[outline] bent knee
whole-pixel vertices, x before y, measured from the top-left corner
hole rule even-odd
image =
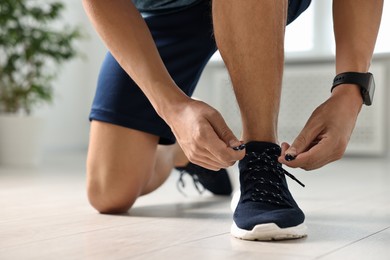
[[[90,156],[87,163],[87,191],[89,202],[98,212],[106,214],[118,214],[127,212],[132,207],[136,200],[141,194],[147,180],[147,172],[139,170],[135,170],[130,167],[120,167],[111,160],[106,160],[102,161]]]
[[[127,190],[127,191],[116,189],[113,187],[107,187],[107,185],[91,182],[89,182],[87,190],[88,198],[90,203],[99,213],[106,214],[117,214],[126,213],[133,205],[138,197],[138,192]]]
[[[135,202],[138,196],[135,194],[128,194],[131,192],[127,192],[127,194],[121,194],[117,192],[94,187],[94,185],[90,185],[88,188],[88,198],[90,203],[99,213],[106,214],[119,214],[127,212],[131,208]]]

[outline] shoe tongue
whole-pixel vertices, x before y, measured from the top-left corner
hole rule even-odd
[[[276,153],[275,154],[279,155],[281,150],[280,151],[280,146],[274,143],[268,142],[253,141],[245,144],[246,148],[246,153],[248,154],[251,152],[261,153],[268,149],[268,151],[272,153],[272,154]]]
[[[253,157],[252,153],[261,154],[264,152],[268,155],[272,157],[275,156],[276,158],[280,156],[281,150],[280,146],[274,143],[266,142],[253,141],[251,142],[246,143],[246,155],[239,163],[239,167],[240,171],[245,169],[249,160],[252,160],[249,158]]]

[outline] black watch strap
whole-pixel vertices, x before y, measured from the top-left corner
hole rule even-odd
[[[375,87],[373,80],[373,75],[369,72],[365,73],[355,72],[346,72],[338,74],[335,78],[334,77],[333,84],[331,89],[331,93],[332,92],[334,88],[342,84],[354,84],[359,86],[363,100],[364,104],[369,105],[373,104],[372,103],[373,96]]]
[[[331,90],[332,90],[337,86],[341,84],[354,84],[358,85],[362,87],[369,85],[370,77],[372,74],[368,72],[369,73],[349,72],[345,72],[340,74],[339,74],[334,78],[333,85]]]

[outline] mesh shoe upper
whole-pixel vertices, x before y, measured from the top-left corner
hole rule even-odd
[[[256,225],[270,223],[274,223],[281,228],[293,227],[303,223],[305,218],[304,214],[295,201],[289,191],[285,176],[287,175],[303,185],[293,176],[283,169],[281,164],[278,161],[281,151],[278,145],[270,143],[262,143],[263,148],[261,152],[251,150],[251,143],[247,143],[247,154],[239,163],[241,190],[241,196],[233,217],[236,224],[239,228],[249,230],[253,229]]]

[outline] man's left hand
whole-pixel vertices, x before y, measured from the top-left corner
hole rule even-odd
[[[301,168],[307,170],[311,170],[319,168],[342,157],[345,151],[356,122],[360,110],[362,105],[362,99],[357,86],[345,84],[334,89],[331,97],[318,107],[314,111],[303,129],[294,141],[291,146],[287,143],[282,143],[282,152],[278,161],[292,168]],[[291,155],[290,160],[286,160],[286,154]]]

